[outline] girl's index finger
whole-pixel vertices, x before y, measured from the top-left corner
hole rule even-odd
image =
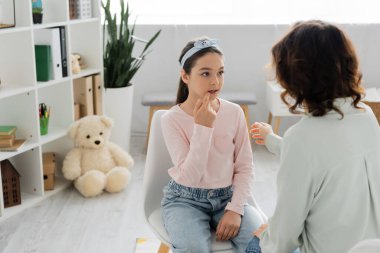
[[[195,115],[197,111],[198,112],[202,105],[202,100],[200,99],[198,99],[194,107],[194,113]]]

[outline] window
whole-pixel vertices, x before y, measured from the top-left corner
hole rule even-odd
[[[377,1],[369,0],[279,0],[169,0],[125,0],[129,5],[134,20],[137,16],[137,24],[290,24],[300,20],[315,19],[320,19],[331,22],[342,23],[380,23],[380,15],[378,14]],[[112,10],[119,12],[119,1],[111,1]]]

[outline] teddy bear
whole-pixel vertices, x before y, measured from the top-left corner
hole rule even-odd
[[[75,147],[69,151],[64,159],[62,171],[65,178],[69,180],[73,180],[75,188],[85,197],[93,197],[101,194],[104,190],[110,193],[118,192],[124,189],[130,181],[131,175],[129,170],[134,164],[133,158],[119,146],[109,140],[110,135],[113,124],[113,120],[107,116],[91,115],[82,118],[74,122],[69,129],[69,135],[74,141]]]
[[[71,59],[71,66],[72,72],[73,74],[77,74],[81,71],[80,62],[79,64],[80,55],[76,54],[72,54],[70,55]]]

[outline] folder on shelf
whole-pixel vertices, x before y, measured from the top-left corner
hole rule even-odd
[[[103,108],[102,95],[102,83],[100,74],[96,74],[94,75],[93,76],[93,96],[94,110],[94,114],[98,115],[102,115],[103,113],[102,106]]]
[[[47,190],[52,190],[54,189],[55,177],[56,164],[55,157],[55,153],[53,152],[46,152],[42,154],[43,160],[43,167],[44,185],[44,189]]]
[[[80,104],[76,103],[74,103],[74,119],[75,121],[80,119]]]
[[[56,28],[42,29],[36,30],[34,41],[35,41],[35,44],[39,44],[50,45],[51,49],[51,59],[52,63],[50,71],[51,71],[51,75],[52,79],[59,79],[63,77],[62,74],[62,66],[61,47],[60,28]]]
[[[67,62],[67,58],[66,41],[66,34],[64,25],[59,27],[60,33],[60,42],[61,56],[62,74],[63,77],[67,77],[68,75]]]
[[[93,97],[92,80],[92,76],[86,76],[88,77],[84,77],[76,79],[75,79],[73,84],[74,86],[74,102],[80,104],[81,110],[80,114],[81,117],[94,114]]]
[[[37,77],[37,81],[48,81],[50,80],[51,58],[51,50],[50,45],[35,45],[35,57]]]

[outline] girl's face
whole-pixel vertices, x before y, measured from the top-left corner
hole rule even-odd
[[[210,101],[214,100],[219,94],[223,86],[224,82],[224,66],[223,57],[217,53],[208,53],[196,60],[195,64],[191,70],[191,74],[187,74],[182,68],[181,73],[181,77],[183,81],[187,84],[189,91],[189,98],[195,99],[202,98],[208,93],[210,94]]]

